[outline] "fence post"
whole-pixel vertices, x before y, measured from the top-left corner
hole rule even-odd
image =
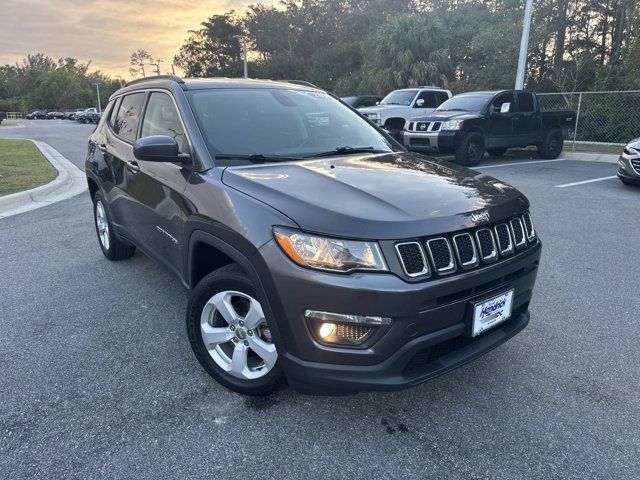
[[[572,147],[572,152],[576,151],[575,150],[575,146],[577,135],[579,121],[581,108],[582,94],[580,91],[579,96],[579,100],[577,109],[576,122],[574,132],[574,137]]]

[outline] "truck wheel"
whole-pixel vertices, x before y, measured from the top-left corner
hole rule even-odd
[[[88,119],[84,119],[83,122],[86,124],[90,124],[91,122],[91,120],[87,118]]]
[[[507,150],[506,148],[489,148],[488,150],[487,148],[487,153],[491,156],[495,157],[499,157],[505,154]]]
[[[561,153],[563,149],[564,140],[562,135],[560,131],[555,130],[547,133],[544,140],[538,147],[539,156],[544,159],[554,159],[558,157]]]
[[[94,196],[94,222],[101,249],[105,257],[110,260],[115,261],[126,259],[132,257],[135,252],[135,246],[124,243],[116,237],[112,227],[104,200],[100,192],[97,192]]]
[[[480,163],[485,153],[485,144],[483,135],[479,133],[473,132],[464,136],[459,146],[455,152],[455,161],[461,165],[466,166],[474,166]]]
[[[246,395],[265,395],[273,392],[285,383],[285,379],[271,332],[265,318],[262,306],[258,300],[251,281],[237,264],[230,264],[211,273],[198,283],[188,302],[186,317],[186,325],[191,346],[196,357],[208,374],[225,387]]]

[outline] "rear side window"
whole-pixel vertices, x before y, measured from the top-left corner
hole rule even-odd
[[[137,130],[145,96],[145,92],[140,92],[124,96],[119,107],[113,127],[114,132],[123,138],[132,142],[136,139]]]
[[[516,97],[517,95],[517,112],[534,112],[534,103],[533,94],[528,92],[517,92]]]
[[[185,134],[172,98],[168,94],[159,92],[152,92],[148,101],[142,126],[141,136],[144,137],[154,135],[167,135],[175,139],[178,144],[181,153],[186,153],[188,146]]]
[[[447,93],[445,92],[436,92],[436,97],[438,105],[438,106],[445,102],[445,101],[449,99],[449,97]]]
[[[416,107],[417,105],[417,100],[424,99],[424,104],[419,107],[422,108],[436,108],[439,104],[436,98],[436,93],[434,92],[425,91],[418,96],[416,100]]]

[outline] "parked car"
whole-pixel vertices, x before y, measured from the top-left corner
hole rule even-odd
[[[396,139],[403,128],[409,119],[428,114],[449,98],[452,96],[450,91],[435,87],[419,87],[396,90],[391,92],[376,106],[359,109],[363,115],[377,125],[381,126],[392,134]]]
[[[508,148],[537,145],[540,157],[547,159],[557,158],[562,151],[564,139],[573,138],[576,119],[576,111],[559,111],[541,112],[537,98],[533,92],[517,90],[504,90],[491,92],[474,92],[457,95],[444,103],[429,115],[412,119],[402,135],[404,145],[410,150],[429,153],[435,152],[455,155],[456,162],[466,166],[478,165],[486,152],[493,156],[502,156]]]
[[[65,118],[69,120],[76,120],[76,116],[80,113],[84,112],[87,109],[83,108],[78,108],[74,110],[65,111]]]
[[[30,120],[35,119],[45,119],[46,115],[46,110],[36,110],[26,115],[25,118]]]
[[[628,143],[624,148],[619,158],[617,175],[622,182],[627,185],[640,185],[640,138],[637,138]]]
[[[374,95],[361,95],[359,96],[354,96],[342,97],[341,100],[348,105],[352,107],[357,109],[365,107],[369,107],[377,105],[381,101],[382,97]]]
[[[51,120],[49,119],[63,119],[65,118],[65,114],[63,112],[57,111],[46,112],[45,119]]]
[[[4,112],[0,111],[0,126],[2,123],[6,118],[6,112]]]
[[[76,121],[87,124],[94,123],[98,123],[100,119],[101,115],[95,107],[85,109],[83,112],[81,112],[76,114]]]
[[[132,257],[137,247],[178,277],[190,294],[186,315],[187,336],[201,365],[214,379],[231,389],[250,395],[267,394],[286,382],[299,391],[329,393],[347,391],[400,389],[418,384],[468,362],[508,340],[526,327],[541,251],[525,195],[501,181],[449,163],[406,151],[387,134],[323,91],[299,84],[241,79],[180,79],[171,75],[135,80],[113,95],[97,128],[91,133],[85,166],[99,244],[106,259],[121,260]]]

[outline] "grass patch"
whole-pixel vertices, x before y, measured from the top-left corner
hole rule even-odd
[[[32,142],[27,140],[7,139],[0,139],[0,196],[6,195],[33,188],[50,182],[57,176],[57,172]]]
[[[592,143],[576,143],[574,151],[572,141],[566,141],[564,147],[564,152],[570,152],[575,151],[576,152],[593,153],[614,154],[619,155],[622,151],[624,147],[623,146],[611,145]]]
[[[15,122],[10,122],[2,121],[4,122],[0,123],[0,127],[4,127],[15,126],[19,125]]]

